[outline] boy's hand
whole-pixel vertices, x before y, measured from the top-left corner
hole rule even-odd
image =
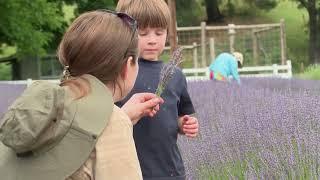
[[[187,115],[185,115],[179,118],[179,123],[180,131],[188,137],[196,137],[198,133],[199,129],[199,126],[197,118]]]
[[[153,117],[159,110],[159,106],[164,102],[162,98],[159,97],[152,93],[138,93],[136,94],[135,94],[123,105],[121,109],[125,111],[125,112],[129,117],[134,125],[144,116],[148,116]]]

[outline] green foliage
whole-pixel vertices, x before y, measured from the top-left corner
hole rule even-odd
[[[292,0],[290,1],[294,1],[298,4],[298,8],[304,9],[307,10],[309,18],[309,23],[308,21],[309,29],[309,46],[310,44],[309,51],[309,63],[320,63],[320,55],[319,51],[320,47],[320,1],[318,0]]]
[[[252,179],[256,179],[254,177],[263,177],[267,179],[272,177],[272,179],[303,179],[316,179],[317,175],[313,170],[313,163],[316,163],[312,157],[302,157],[298,152],[297,145],[292,144],[295,150],[293,157],[297,161],[296,165],[291,167],[287,166],[287,162],[285,160],[281,160],[280,155],[273,154],[279,161],[279,168],[289,169],[285,174],[282,174],[272,167],[272,166],[268,160],[261,158],[257,152],[250,153],[244,156],[245,158],[241,160],[240,159],[230,160],[223,162],[217,162],[215,166],[200,166],[198,173],[200,179],[219,180],[240,179],[238,180]],[[266,172],[270,171],[273,175],[269,177],[269,174],[261,174],[262,169]],[[250,174],[253,176],[251,178]]]
[[[277,23],[282,17],[285,21],[285,26],[287,50],[287,59],[293,60],[292,61],[295,72],[296,71],[300,70],[301,63],[308,66],[308,37],[307,33],[308,29],[307,24],[308,20],[308,16],[306,10],[297,8],[297,3],[288,1],[281,1],[276,8],[270,11],[263,14],[262,16],[268,18]]]
[[[76,4],[77,8],[76,7],[75,14],[77,15],[90,10],[103,9],[114,9],[116,5],[117,1],[115,0],[97,0],[93,1],[87,0],[65,0],[66,3],[71,4]]]
[[[230,0],[226,1],[220,1],[219,7],[220,7],[224,15],[229,16],[234,16],[238,15],[247,16],[258,14],[261,10],[265,10],[266,11],[270,10],[277,6],[277,0]]]
[[[10,80],[12,79],[11,74],[11,66],[9,64],[5,63],[0,63],[0,80]],[[5,45],[2,45],[0,48],[0,58],[5,57],[11,56],[11,55],[15,54],[16,50],[16,48],[14,47],[9,47]]]
[[[177,22],[178,26],[199,26],[200,22],[204,20],[205,14],[204,6],[203,8],[201,5],[201,1],[197,0],[186,0],[180,1],[176,0],[176,5],[177,13],[176,18],[177,16]]]
[[[305,71],[305,72],[302,73],[297,75],[298,78],[307,79],[320,80],[320,65],[312,65],[308,67]]]
[[[268,10],[272,9],[277,6],[277,2],[278,4],[277,0],[256,0],[254,1],[256,6],[262,9]]]
[[[239,161],[224,163],[222,163],[219,165],[210,169],[211,168],[204,167],[206,168],[200,168],[200,174],[201,179],[219,180],[224,179],[234,179],[245,180],[245,173],[247,169],[247,165],[245,161],[240,161],[239,159]]]
[[[11,66],[3,63],[1,63],[0,66],[0,80],[11,80]]]
[[[43,55],[46,51],[46,47],[49,47],[57,32],[61,32],[63,30],[63,26],[65,22],[62,10],[63,5],[62,1],[36,0],[31,1],[19,0],[8,0],[4,1],[0,1],[0,44],[6,44],[17,47],[17,55]]]
[[[64,17],[68,24],[70,24],[74,18],[75,16],[75,12],[74,12],[76,8],[76,5],[66,5],[64,6],[63,7]]]

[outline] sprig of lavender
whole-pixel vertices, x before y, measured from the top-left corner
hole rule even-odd
[[[171,58],[167,64],[165,64],[161,70],[160,74],[160,78],[158,86],[155,94],[160,97],[162,93],[166,87],[168,83],[172,77],[175,71],[174,71],[177,66],[182,62],[182,52],[183,48],[182,47],[178,47],[173,53],[171,57]]]

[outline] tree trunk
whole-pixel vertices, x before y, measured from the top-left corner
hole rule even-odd
[[[317,14],[318,14],[317,18],[316,35],[315,35],[317,39],[316,40],[316,52],[315,63],[320,64],[320,9],[319,8]]]
[[[309,16],[309,31],[310,29],[309,36],[309,62],[312,63],[319,63],[317,55],[317,47],[319,43],[317,42],[318,38],[317,39],[318,33],[318,31],[317,26],[318,28],[317,12],[315,0],[309,0],[308,2],[308,6],[307,8]]]
[[[219,5],[218,0],[205,0],[206,5],[206,9],[208,20],[207,18],[207,23],[222,22],[224,17],[221,13],[219,9]]]
[[[173,53],[173,52],[177,47],[177,37],[176,20],[176,0],[168,0],[168,4],[171,14],[171,24],[169,26],[169,38],[171,49],[171,53]]]

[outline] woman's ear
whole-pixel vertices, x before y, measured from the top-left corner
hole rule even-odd
[[[128,78],[128,74],[129,68],[131,68],[133,62],[133,58],[131,55],[126,61],[126,62],[123,66],[121,74],[121,78],[124,80],[126,80]]]

